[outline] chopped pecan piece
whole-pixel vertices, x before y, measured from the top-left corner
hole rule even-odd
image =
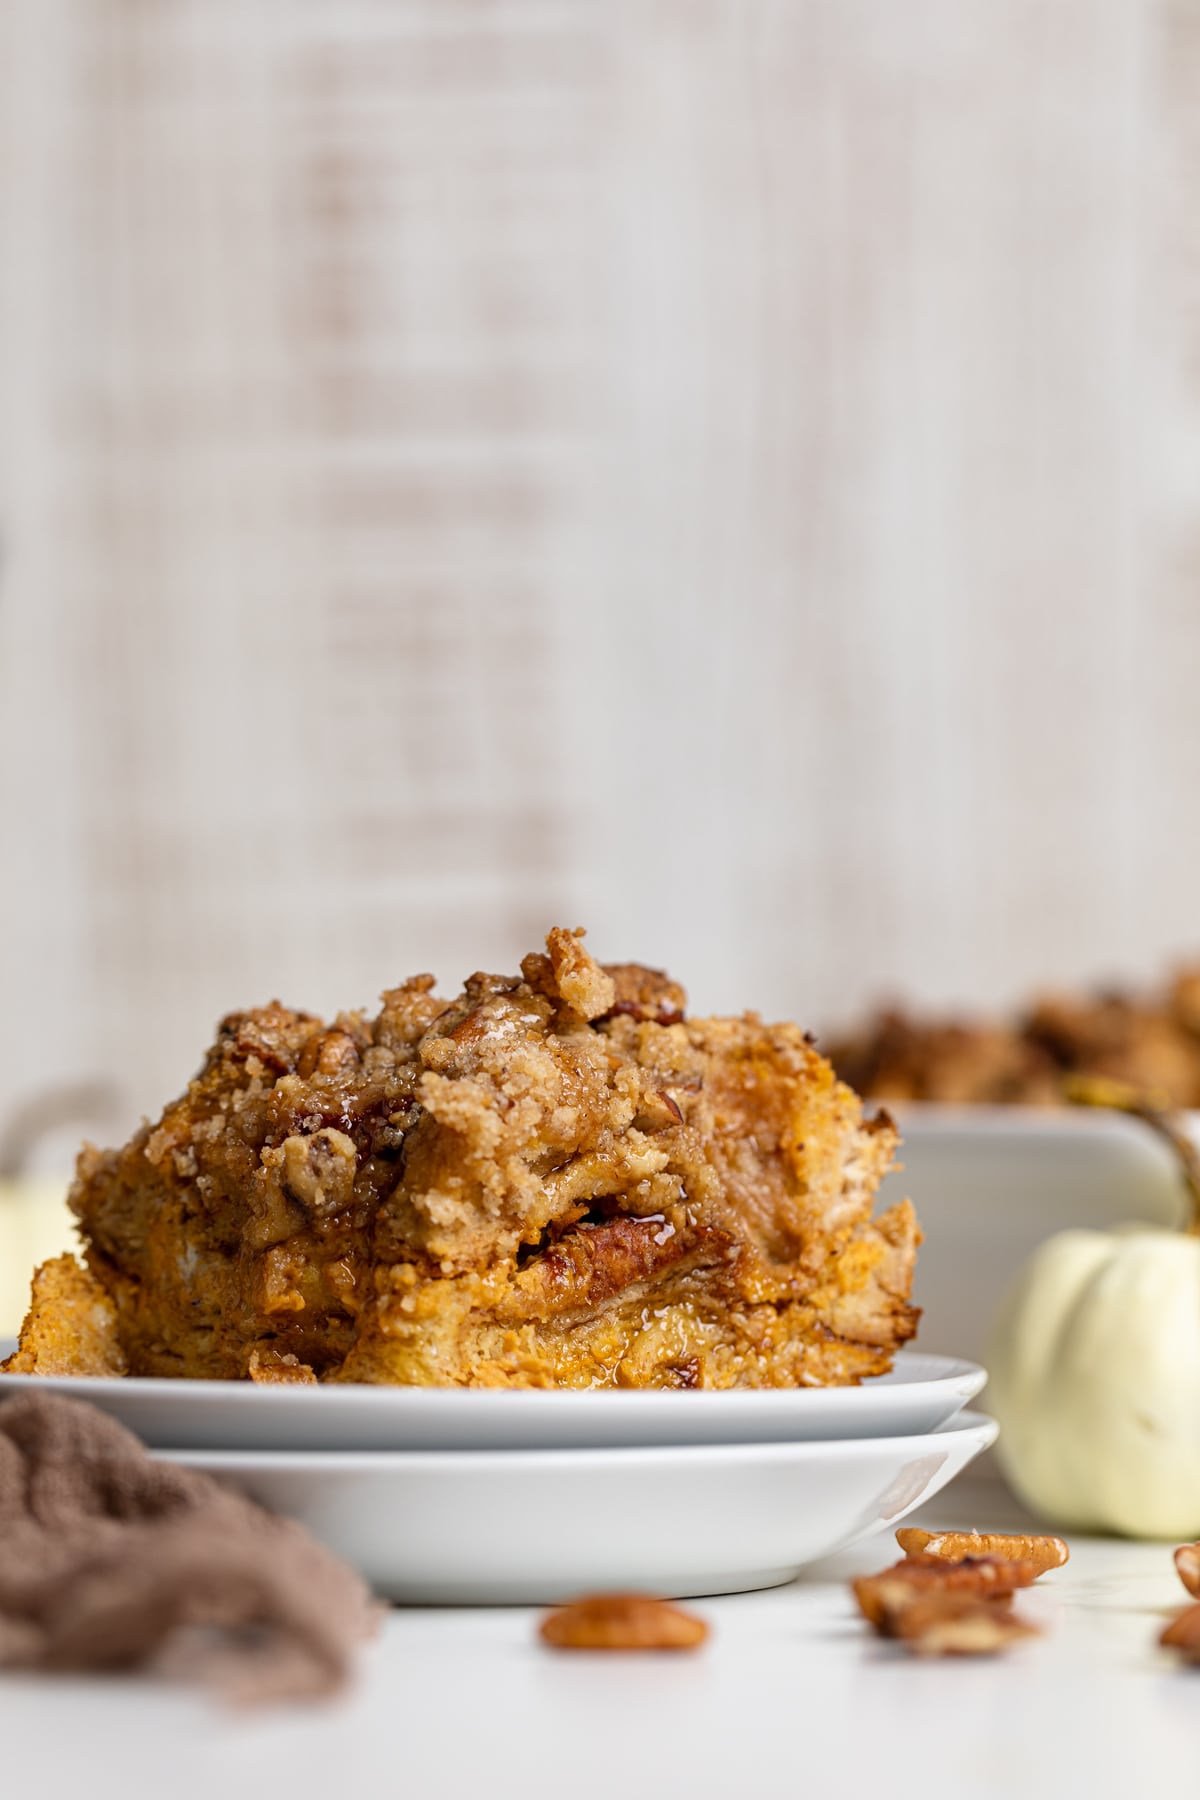
[[[1200,1543],[1194,1543],[1178,1547],[1174,1553],[1174,1561],[1181,1580],[1188,1592],[1194,1597],[1200,1599]]]
[[[353,1140],[340,1130],[325,1127],[311,1135],[291,1135],[281,1145],[282,1166],[286,1190],[315,1221],[327,1221],[352,1204],[357,1167],[357,1152]]]
[[[335,1028],[314,1034],[303,1046],[297,1064],[297,1072],[303,1080],[311,1080],[314,1075],[335,1075],[357,1065],[360,1060],[359,1050],[353,1039],[344,1031]]]
[[[605,965],[605,973],[612,979],[614,986],[614,1001],[601,1023],[625,1015],[640,1021],[651,1021],[663,1026],[677,1024],[685,1018],[686,994],[683,988],[660,971],[635,964]]]
[[[1163,1646],[1176,1650],[1188,1663],[1200,1663],[1200,1603],[1187,1608],[1176,1616],[1164,1629],[1159,1640]]]
[[[708,1635],[708,1626],[701,1619],[652,1596],[634,1593],[608,1593],[584,1597],[544,1617],[539,1628],[544,1642],[558,1648],[592,1650],[683,1650],[698,1647]]]
[[[311,1366],[302,1362],[295,1354],[279,1352],[273,1349],[257,1347],[251,1351],[246,1370],[253,1382],[275,1384],[316,1384],[317,1376]]]
[[[905,1528],[895,1532],[897,1543],[907,1556],[920,1556],[957,1562],[969,1557],[987,1557],[1032,1564],[1037,1575],[1065,1564],[1069,1556],[1068,1546],[1061,1537],[1046,1535],[984,1533],[953,1531],[935,1533],[913,1528]]]

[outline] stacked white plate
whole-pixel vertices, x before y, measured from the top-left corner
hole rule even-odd
[[[994,1421],[964,1409],[986,1380],[977,1364],[904,1351],[890,1374],[853,1388],[753,1392],[541,1391],[284,1386],[158,1380],[0,1377],[0,1398],[25,1387],[48,1388],[97,1404],[134,1430],[153,1452],[235,1484],[275,1511],[294,1517],[364,1574],[381,1597],[413,1604],[546,1603],[596,1589],[637,1588],[673,1597],[743,1591],[787,1582],[807,1564],[901,1518],[941,1489],[996,1438]]]

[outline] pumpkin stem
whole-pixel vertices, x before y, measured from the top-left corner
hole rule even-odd
[[[1184,1229],[1187,1234],[1200,1236],[1200,1150],[1167,1105],[1159,1103],[1159,1096],[1107,1077],[1084,1075],[1066,1075],[1063,1082],[1064,1097],[1072,1104],[1117,1110],[1140,1119],[1153,1129],[1174,1151],[1190,1203],[1190,1218]]]

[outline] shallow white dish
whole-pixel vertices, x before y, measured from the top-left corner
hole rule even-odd
[[[1001,1302],[1027,1258],[1044,1238],[1059,1230],[1089,1226],[1104,1230],[1127,1219],[1177,1225],[1186,1211],[1174,1157],[1146,1126],[1131,1118],[1084,1109],[960,1106],[908,1103],[891,1106],[901,1133],[900,1170],[886,1178],[880,1204],[910,1195],[925,1235],[917,1260],[913,1299],[924,1309],[920,1330],[921,1349],[984,1360],[988,1335]],[[1184,1118],[1200,1138],[1200,1114]]]
[[[558,1451],[347,1453],[156,1452],[230,1482],[272,1509],[299,1520],[331,1549],[356,1566],[382,1597],[410,1604],[527,1604],[560,1601],[588,1590],[634,1587],[673,1597],[742,1591],[786,1583],[808,1563],[902,1517],[945,1485],[998,1435],[992,1419],[964,1412],[937,1433],[907,1437],[780,1444]]]
[[[909,1435],[933,1430],[954,1416],[984,1386],[985,1372],[973,1363],[903,1351],[891,1372],[857,1387],[733,1392],[501,1390],[266,1385],[162,1379],[0,1376],[0,1401],[8,1392],[33,1386],[88,1400],[120,1420],[150,1445],[261,1451],[364,1451],[574,1449],[614,1446],[791,1441]]]

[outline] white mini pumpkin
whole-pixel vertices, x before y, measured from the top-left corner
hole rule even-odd
[[[1034,1512],[1065,1527],[1151,1538],[1194,1539],[1200,1536],[1200,1237],[1191,1232],[1132,1225],[1113,1232],[1070,1230],[1051,1237],[1036,1251],[997,1321],[988,1355],[990,1407],[1002,1426],[997,1453],[1012,1488]],[[1200,1221],[1200,1169],[1194,1148],[1164,1115],[1128,1099],[1116,1099],[1106,1083],[1104,1102],[1136,1112],[1170,1139],[1177,1151]]]

